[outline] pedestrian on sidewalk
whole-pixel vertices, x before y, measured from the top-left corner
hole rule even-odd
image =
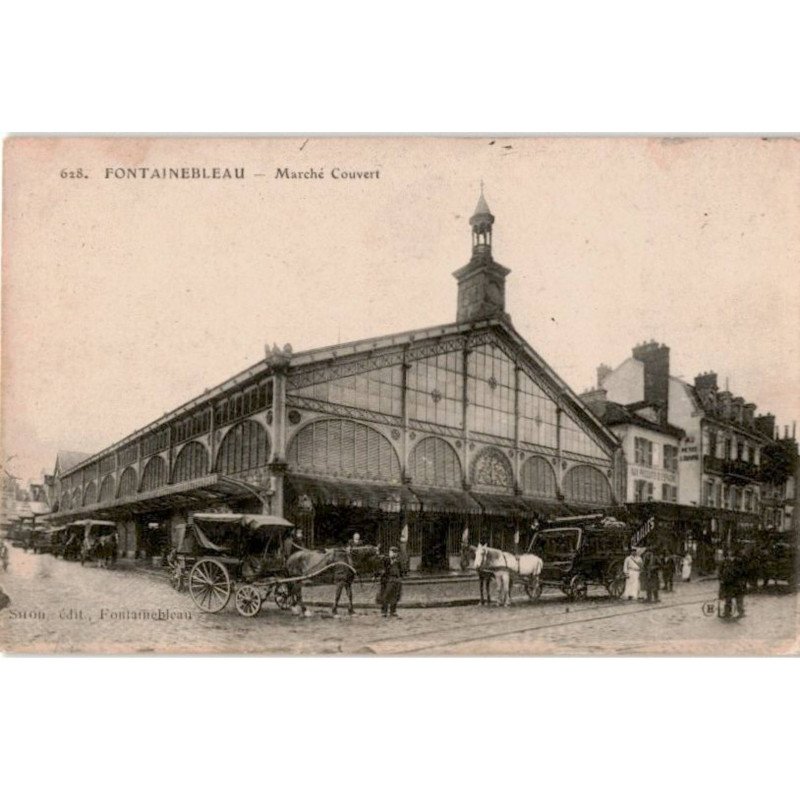
[[[385,558],[382,572],[380,576],[380,588],[375,602],[381,607],[382,615],[387,618],[391,616],[397,618],[398,616],[396,609],[402,595],[402,588],[403,566],[399,557],[399,548],[392,546],[389,550],[389,555]]]
[[[642,566],[642,562],[635,547],[632,547],[629,554],[623,564],[623,570],[626,580],[624,595],[625,599],[630,600],[634,600],[638,599],[640,590],[640,577]]]
[[[657,548],[648,548],[643,558],[643,569],[645,582],[646,598],[646,602],[660,602],[659,591],[663,562]]]
[[[665,592],[672,592],[673,590],[674,575],[676,568],[676,556],[670,554],[665,556],[663,560],[663,567],[662,571],[663,579],[663,587]]]
[[[686,554],[683,557],[681,567],[681,577],[684,582],[691,582],[692,566],[693,559],[690,551],[687,550]]]

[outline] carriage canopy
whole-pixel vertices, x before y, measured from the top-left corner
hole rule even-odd
[[[201,513],[192,516],[193,532],[199,546],[204,549],[216,552],[228,552],[242,549],[242,539],[254,539],[265,541],[275,535],[293,529],[294,524],[279,516],[223,513]],[[179,551],[183,548],[179,545]]]
[[[117,526],[115,522],[106,520],[84,519],[70,523],[65,527],[74,533],[82,532],[85,538],[91,536],[102,537],[110,535],[116,532]]]

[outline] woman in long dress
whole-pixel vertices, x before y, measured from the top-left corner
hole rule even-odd
[[[691,580],[692,564],[693,559],[691,553],[687,551],[687,552],[683,558],[681,568],[681,574],[682,580],[687,582]]]
[[[642,567],[642,561],[635,548],[632,548],[623,565],[623,571],[626,578],[626,582],[623,597],[628,600],[638,599],[640,588],[640,575]]]

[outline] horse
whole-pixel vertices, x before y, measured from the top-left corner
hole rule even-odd
[[[311,578],[332,571],[334,580],[337,585],[337,592],[334,610],[341,594],[341,588],[347,588],[347,581],[344,576],[349,573],[351,585],[356,572],[350,561],[351,556],[346,549],[341,547],[324,550],[312,550],[299,547],[286,558],[285,571],[288,577],[302,577]],[[302,598],[302,581],[298,580],[288,583],[290,600],[294,613],[301,613],[307,616],[307,610]],[[349,601],[352,609],[352,590],[350,586],[348,593]]]
[[[510,595],[512,575],[531,579],[535,584],[539,581],[544,562],[540,557],[533,554],[525,554],[519,555],[482,545],[478,545],[476,549],[474,568],[479,571],[492,571],[498,586],[499,595],[496,605],[510,606]]]
[[[480,605],[491,604],[491,585],[494,578],[494,572],[487,570],[479,570],[478,572],[480,599]],[[463,572],[474,567],[474,563],[477,547],[470,545],[462,545],[460,560],[460,567]]]
[[[343,590],[347,592],[348,603],[348,611],[350,615],[354,614],[352,586],[356,576],[366,575],[374,576],[383,568],[384,558],[380,555],[379,548],[373,545],[349,546],[347,553],[349,570],[340,564],[332,569],[336,588],[335,598],[332,609],[332,615],[337,617],[339,601]]]

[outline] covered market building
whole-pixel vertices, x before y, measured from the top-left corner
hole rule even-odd
[[[322,546],[347,539],[357,531],[365,541],[387,546],[406,534],[412,569],[443,570],[455,564],[465,529],[473,543],[480,538],[507,549],[525,546],[533,523],[544,516],[614,509],[624,500],[625,471],[619,441],[515,329],[505,309],[505,280],[510,270],[495,262],[492,252],[493,217],[482,194],[471,222],[472,250],[470,262],[454,273],[458,286],[457,321],[428,328],[296,353],[288,346],[268,349],[263,360],[108,448],[55,475],[53,525],[88,516],[116,520],[122,555],[160,557],[171,546],[178,528],[193,512],[215,510],[270,513],[285,516],[301,527],[310,546]]]

